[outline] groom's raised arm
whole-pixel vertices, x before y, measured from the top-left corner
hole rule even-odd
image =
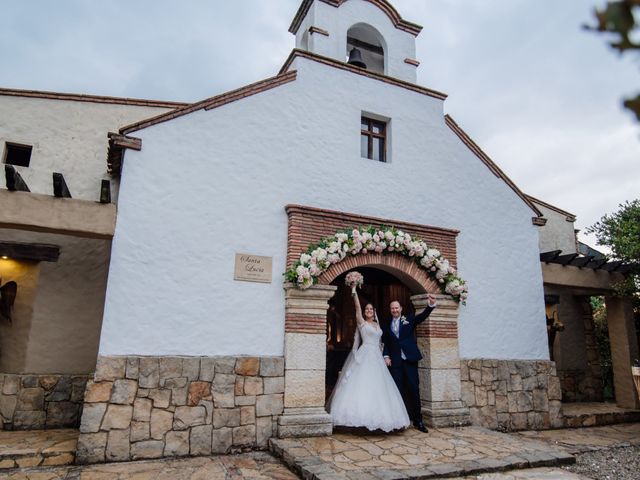
[[[427,301],[428,303],[424,311],[419,314],[414,316],[413,322],[415,326],[425,321],[433,310],[434,310],[437,305],[435,299],[432,295],[428,294]]]
[[[414,316],[414,325],[417,325],[425,321],[428,317],[435,307],[433,307],[427,306],[424,310],[424,311],[419,314]]]

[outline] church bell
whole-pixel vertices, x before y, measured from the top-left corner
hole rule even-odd
[[[366,69],[367,67],[365,63],[364,63],[362,59],[362,55],[360,50],[356,48],[354,48],[350,51],[349,56],[349,58],[347,63],[358,67]]]

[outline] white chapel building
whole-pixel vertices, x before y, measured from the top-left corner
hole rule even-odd
[[[418,342],[425,357],[420,366],[424,421],[435,426],[474,424],[506,429],[549,428],[562,425],[560,380],[549,354],[540,240],[547,216],[541,203],[523,193],[444,110],[446,94],[418,85],[415,41],[422,27],[403,19],[387,0],[303,0],[290,26],[296,46],[275,76],[193,104],[106,102],[130,113],[95,127],[104,142],[94,150],[104,154],[108,144],[109,175],[98,168],[91,181],[107,179],[118,211],[95,213],[108,231],[57,230],[60,235],[78,235],[79,242],[98,241],[105,272],[95,282],[94,346],[86,351],[84,363],[68,371],[34,372],[83,375],[86,390],[75,399],[82,405],[78,461],[94,462],[216,453],[243,446],[264,446],[272,436],[330,435],[333,423],[324,406],[354,336],[353,306],[343,277],[354,268],[365,275],[361,297],[377,305],[382,322],[388,321],[388,302],[399,299],[407,313],[425,308],[426,293],[437,294],[438,307],[418,330]],[[350,252],[317,273],[314,285],[303,289],[283,275],[325,238],[371,227],[378,231],[400,231],[425,242],[469,288],[465,303],[445,289],[433,270],[423,268],[413,253],[384,250]],[[87,194],[74,208],[99,208]],[[21,243],[38,234],[32,225],[18,239]],[[53,209],[81,200],[57,197]],[[29,97],[0,92],[0,107],[4,98]],[[57,98],[78,106],[80,98]],[[0,192],[14,198],[27,192]],[[15,368],[11,379],[27,372]],[[17,168],[28,182],[28,170]]]

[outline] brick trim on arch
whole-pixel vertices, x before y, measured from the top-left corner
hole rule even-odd
[[[375,254],[360,254],[355,256],[351,256],[338,263],[333,265],[319,277],[319,284],[323,284],[328,285],[340,275],[354,268],[366,266],[388,268],[392,274],[394,270],[402,272],[408,276],[414,281],[404,282],[418,284],[422,292],[439,293],[441,289],[437,283],[422,269],[416,264],[407,258],[399,254]]]
[[[297,205],[287,205],[285,208],[288,218],[287,270],[310,245],[336,233],[336,231],[358,226],[393,226],[410,234],[419,236],[431,247],[437,248],[453,267],[457,268],[456,238],[459,232],[458,230],[449,229],[394,220]],[[389,255],[390,259],[404,257]],[[370,260],[373,255],[368,254]],[[421,271],[416,265],[417,271]]]

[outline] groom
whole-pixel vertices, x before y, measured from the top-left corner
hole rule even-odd
[[[428,431],[422,420],[421,405],[419,389],[418,362],[422,359],[422,355],[418,348],[414,334],[415,328],[427,318],[436,306],[435,298],[431,294],[427,294],[428,305],[422,313],[408,317],[402,316],[402,307],[398,301],[391,302],[390,307],[392,318],[388,328],[384,328],[383,335],[384,347],[383,354],[386,365],[390,368],[390,372],[401,394],[406,386],[408,389],[410,398],[413,408],[408,412],[415,427],[422,432]]]

